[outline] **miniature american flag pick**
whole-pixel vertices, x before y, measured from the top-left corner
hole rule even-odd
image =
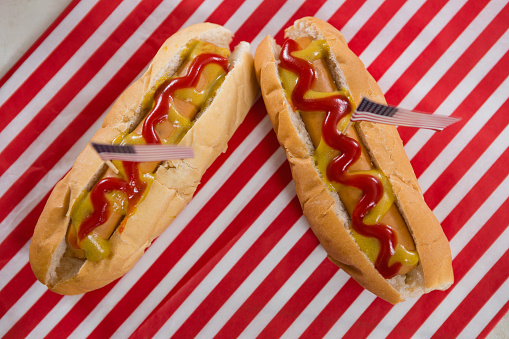
[[[459,118],[452,117],[441,115],[436,115],[420,113],[396,107],[388,106],[376,103],[371,101],[364,97],[356,110],[352,115],[350,121],[367,121],[392,125],[412,127],[427,129],[431,129],[437,131],[441,131],[446,127],[460,120]]]
[[[113,145],[92,143],[93,147],[99,155],[104,161],[115,160],[138,162],[163,161],[175,159],[194,158],[194,153],[192,148],[188,147],[173,145],[162,145],[158,144],[140,145]]]

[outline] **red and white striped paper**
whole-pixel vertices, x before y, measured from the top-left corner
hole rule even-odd
[[[326,337],[486,337],[509,308],[509,176],[509,52],[509,6],[506,1],[401,1],[316,0],[224,1],[195,0],[177,1],[94,0],[73,2],[1,81],[0,93],[0,336],[13,338],[26,337],[172,337]],[[288,164],[272,130],[262,100],[258,100],[230,142],[228,150],[208,170],[194,199],[127,275],[108,286],[84,295],[64,297],[53,293],[36,281],[28,262],[28,249],[32,231],[52,187],[66,172],[100,124],[102,117],[119,94],[141,74],[162,42],[181,27],[206,20],[224,25],[236,33],[233,45],[242,40],[252,42],[253,50],[264,36],[271,33],[281,44],[284,28],[298,18],[310,15],[326,20],[341,30],[353,51],[358,54],[379,83],[390,105],[462,118],[459,122],[439,133],[408,128],[398,128],[427,201],[442,224],[452,248],[455,283],[447,292],[437,292],[394,306],[374,297],[326,259],[326,254],[308,228],[296,197]]]

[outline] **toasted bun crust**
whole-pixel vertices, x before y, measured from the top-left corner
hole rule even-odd
[[[72,258],[65,254],[67,229],[70,221],[69,212],[78,195],[85,189],[90,189],[106,169],[105,165],[89,144],[81,153],[70,171],[55,187],[36,226],[30,248],[30,262],[36,277],[53,291],[62,294],[79,294],[99,288],[124,275],[138,260],[152,241],[164,231],[191,199],[205,171],[218,156],[226,150],[228,141],[243,120],[258,94],[258,86],[254,73],[253,61],[248,43],[241,42],[230,56],[230,70],[212,102],[205,111],[201,113],[194,124],[181,141],[179,145],[192,146],[196,157],[192,159],[167,161],[158,167],[155,178],[147,195],[137,207],[135,214],[129,218],[122,233],[115,231],[110,239],[112,254],[106,259],[96,262]],[[184,28],[168,39],[159,50],[145,74],[128,88],[117,100],[105,118],[102,127],[91,140],[96,142],[111,143],[119,135],[127,131],[132,131],[142,119],[141,101],[163,75],[175,73],[182,61],[180,53],[189,40],[201,40],[228,48],[232,38],[231,32],[221,26],[209,23],[203,23]]]
[[[293,110],[286,98],[278,74],[278,61],[280,49],[269,35],[259,45],[255,54],[255,68],[267,110],[280,143],[286,151],[299,199],[308,223],[333,262],[354,278],[359,284],[385,300],[394,304],[403,301],[408,297],[417,296],[435,289],[446,289],[453,283],[453,276],[449,244],[438,221],[426,204],[396,128],[392,126],[363,122],[355,126],[374,164],[389,178],[396,196],[396,203],[413,237],[420,259],[420,265],[404,276],[397,276],[388,280],[382,277],[356,243],[348,230],[350,219],[336,194],[328,190],[315,166],[313,157],[314,149],[300,117]],[[376,82],[368,72],[361,61],[348,47],[345,40],[339,31],[327,23],[315,18],[308,17],[298,20],[286,30],[286,37],[294,39],[301,37],[326,40],[331,52],[328,64],[337,86],[348,89],[356,106],[364,96],[376,102],[385,103],[384,97]]]

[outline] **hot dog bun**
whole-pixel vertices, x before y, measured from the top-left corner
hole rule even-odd
[[[362,286],[387,301],[394,304],[436,289],[445,290],[453,283],[452,261],[449,244],[438,221],[425,202],[418,183],[395,127],[367,122],[356,123],[356,130],[374,165],[383,172],[389,180],[395,195],[395,203],[405,222],[414,241],[420,260],[416,268],[405,274],[386,279],[378,272],[351,235],[348,227],[351,220],[337,194],[330,191],[324,182],[313,157],[315,149],[300,115],[295,112],[286,97],[278,71],[280,48],[269,35],[259,45],[255,54],[255,68],[267,110],[280,143],[286,152],[303,212],[311,228],[328,254],[330,260],[350,275]],[[345,40],[339,31],[327,23],[315,18],[307,17],[297,21],[285,31],[285,37],[295,40],[304,37],[309,37],[315,40],[325,40],[329,49],[327,64],[337,87],[344,89],[350,94],[352,107],[356,107],[364,96],[385,105],[385,100],[382,92],[359,58],[349,49]]]
[[[30,247],[30,264],[38,280],[55,292],[62,294],[79,294],[99,288],[124,275],[138,260],[152,241],[166,229],[191,199],[205,171],[218,156],[226,150],[228,141],[243,120],[258,94],[258,86],[254,73],[253,61],[248,43],[242,41],[230,55],[227,74],[211,103],[195,118],[193,126],[180,141],[179,145],[192,146],[195,157],[190,159],[167,161],[160,164],[154,175],[154,180],[148,193],[136,208],[135,213],[129,217],[122,231],[115,230],[110,239],[111,255],[105,259],[95,262],[70,256],[67,250],[66,236],[70,222],[70,211],[82,191],[91,189],[106,170],[106,166],[89,144],[81,153],[69,173],[54,188],[35,228]],[[111,144],[118,136],[134,130],[143,118],[142,103],[147,94],[155,88],[162,77],[174,74],[183,61],[182,52],[188,42],[197,40],[211,43],[227,49],[232,39],[232,33],[224,27],[209,23],[203,23],[184,28],[165,41],[155,56],[147,71],[118,98],[105,118],[102,126],[93,137],[92,141]]]

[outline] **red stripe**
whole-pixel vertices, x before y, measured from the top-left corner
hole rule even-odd
[[[420,298],[412,308],[401,320],[388,337],[393,338],[402,335],[408,336],[414,334],[420,326],[439,305],[451,291],[453,291],[458,282],[462,280],[477,261],[503,232],[509,223],[509,213],[506,212],[509,207],[509,198],[505,202],[462,250],[453,261],[453,267],[455,278],[455,284],[446,291],[430,293]]]
[[[255,125],[260,121],[263,116],[259,114],[255,115],[250,113],[250,118],[246,119],[247,123],[240,126],[239,132],[246,129],[250,131],[253,127]],[[207,173],[208,177],[203,177],[202,183],[204,182],[216,171],[220,164],[222,164],[227,157],[223,156],[223,160],[216,162],[214,170],[212,167]],[[243,140],[240,136],[236,138],[235,137],[230,140],[230,146],[229,151],[234,150],[237,145]],[[12,234],[18,233],[22,233],[24,237],[29,237],[32,232],[23,232],[25,231],[17,232],[18,230],[17,228]],[[11,246],[14,242],[8,241],[4,242],[10,247],[7,252],[15,254],[15,251],[11,251]],[[40,206],[35,213],[30,213],[36,217],[40,214],[40,209],[42,209],[42,202],[38,205]],[[66,147],[62,147],[62,143],[56,142],[57,145],[59,145],[57,149],[66,149]],[[33,222],[28,224],[34,225],[36,219],[32,217]],[[82,126],[84,124],[78,124],[78,126]],[[24,244],[20,244],[19,247],[20,247]],[[236,140],[236,145],[234,144]],[[76,130],[70,129],[74,131]]]
[[[131,289],[115,306],[113,310],[107,318],[115,322],[119,319],[126,319],[131,313],[144,299],[174,266],[196,241],[208,227],[226,207],[264,162],[278,147],[277,143],[272,142],[273,146],[267,155],[266,143],[274,137],[269,134],[264,141],[259,144],[224,184],[191,221],[186,226],[178,236],[158,258],[154,263],[136,283]],[[75,307],[68,312],[71,314],[81,312],[79,307]],[[102,299],[92,299],[89,301],[96,304]],[[89,299],[88,293],[82,298]]]
[[[484,329],[479,335],[478,338],[486,338],[488,335],[495,327],[504,316],[508,313],[509,309],[509,300],[499,311],[495,316],[487,325]]]
[[[482,106],[490,97],[493,93],[508,76],[509,56],[509,51],[482,80],[476,88],[475,93],[467,97],[455,110],[452,115],[456,117],[460,117],[463,119],[449,127],[441,133],[435,133],[423,147],[419,150],[411,161],[415,174],[419,177],[427,168],[444,148],[444,145],[448,145],[458,134],[472,117],[476,114],[483,114],[479,111]]]
[[[353,338],[351,339],[360,338],[366,338],[373,330],[382,320],[388,312],[392,309],[393,305],[387,302],[380,298],[376,298],[366,309],[358,318],[350,328],[343,337],[343,339]]]
[[[290,326],[329,281],[339,269],[336,265],[332,264],[326,257],[322,262],[309,277],[292,296],[284,306],[272,319],[260,334],[259,337],[264,338],[275,337],[281,337]]]
[[[206,21],[209,22],[215,23],[220,25],[224,25],[230,18],[239,8],[246,0],[226,0],[221,3],[207,19]],[[231,45],[231,49],[235,47],[235,45]]]
[[[397,106],[401,101],[415,85],[441,56],[454,41],[475,18],[487,3],[487,1],[468,2],[457,13],[434,39],[428,45],[423,51],[408,68],[398,79],[385,94],[387,101],[393,105]]]
[[[228,337],[237,337],[248,325],[274,295],[318,245],[318,241],[309,228],[287,254],[281,260],[263,281],[237,310],[233,316],[229,319],[215,337],[219,338]]]
[[[465,51],[441,78],[425,97],[415,108],[416,111],[434,112],[447,97],[458,85],[470,71],[506,31],[508,27],[509,17],[509,5],[506,5],[493,20],[471,45]],[[400,134],[405,144],[416,132],[415,131],[401,130]],[[477,101],[478,91],[483,84],[479,84],[474,91],[466,100],[470,101]],[[493,68],[485,79],[493,76]],[[505,69],[507,69],[507,57],[505,62],[501,61],[496,64],[506,63]],[[505,70],[502,74],[508,74]],[[495,78],[499,78],[497,73]]]
[[[17,254],[20,249],[29,241],[33,233],[34,228],[46,202],[50,194],[47,194],[23,219],[17,226],[5,239],[0,245],[0,269],[3,269],[6,264],[11,260],[13,256]]]
[[[455,236],[457,232],[479,208],[483,203],[500,183],[508,174],[507,161],[508,161],[509,151],[506,151],[504,156],[500,158],[471,190],[459,203],[455,208],[442,223],[445,234],[450,239]],[[357,320],[345,335],[345,337],[364,337],[362,333],[368,335],[394,306],[378,298],[369,306]],[[421,307],[414,307],[412,312],[424,313],[427,317],[430,311],[426,311]],[[425,299],[437,294],[441,296],[442,292],[433,292],[420,298]],[[499,178],[498,182],[488,185],[487,182],[493,178]],[[498,214],[504,214],[504,209],[499,207]],[[460,280],[455,269],[455,281]],[[455,262],[462,263],[461,259],[455,259]],[[472,252],[472,256],[476,255]]]
[[[383,3],[348,43],[349,48],[357,55],[361,55],[366,48],[401,8],[406,2],[402,0],[392,0],[390,1],[384,1]]]
[[[189,337],[195,337],[206,324],[223,305],[242,283],[244,282],[257,266],[277,243],[297,221],[302,214],[297,200],[295,197],[281,212],[249,249],[225,275],[218,285],[214,288],[180,327],[179,329],[173,336],[177,338]],[[166,319],[160,319],[155,315],[162,312],[169,318],[176,310],[180,305],[183,300],[171,301],[167,297],[160,304],[156,312],[153,312],[136,332],[134,336],[143,337],[155,334],[155,330],[158,330],[163,324]],[[191,284],[193,285],[200,284],[201,280]],[[282,167],[287,171],[288,168],[286,164]],[[187,294],[181,298],[188,298]],[[279,189],[284,188],[276,185]],[[291,173],[287,174],[291,177]],[[171,305],[177,303],[179,305]]]
[[[240,41],[244,41],[251,42],[259,33],[268,22],[280,8],[284,4],[285,0],[272,0],[268,1],[263,1],[253,12],[238,29],[234,38],[232,42],[233,45],[237,45]]]
[[[320,338],[326,335],[326,334],[357,298],[364,289],[354,280],[350,278],[345,285],[341,289],[324,308],[316,318],[304,332],[300,338]]]
[[[52,292],[48,291],[37,300],[33,300],[33,305],[13,326],[5,335],[4,338],[19,338],[26,337],[41,321],[52,309],[62,298],[62,296]]]
[[[446,195],[459,181],[483,154],[500,134],[507,126],[509,122],[509,118],[506,113],[509,109],[509,100],[507,100],[486,124],[483,128],[484,131],[489,131],[489,133],[478,133],[465,145],[463,149],[443,171],[439,177],[435,179],[433,183],[425,193],[424,196],[427,203],[433,209],[444,199]]]
[[[104,287],[85,294],[83,296],[74,306],[70,311],[65,314],[57,325],[47,334],[45,338],[67,338],[94,309],[98,302],[104,298],[116,284],[118,280]]]
[[[0,131],[4,129],[12,120],[37,94],[48,82],[65,64],[72,56],[87,40],[106,19],[117,6],[121,2],[117,1],[99,1],[64,39],[30,76],[0,107],[1,114],[3,118],[0,122]]]
[[[442,222],[442,226],[446,235],[451,240],[466,223],[469,219],[483,204],[500,184],[509,174],[509,169],[507,165],[509,158],[509,149],[506,149],[500,157],[481,178],[469,191],[461,200],[460,202]]]
[[[91,102],[77,118],[78,119],[85,117],[89,119],[89,121],[78,120],[73,122],[48,148],[34,163],[33,168],[39,169],[36,171],[31,169],[20,178],[6,194],[6,197],[0,197],[0,220],[3,220],[7,215],[19,202],[26,195],[29,190],[35,186],[42,176],[46,174],[46,169],[52,167],[63,155],[65,150],[69,149],[76,140],[69,140],[73,143],[67,143],[62,137],[67,139],[74,138],[79,138],[99,116],[99,112],[103,111],[107,108],[94,106]],[[0,265],[4,265],[28,240],[31,235],[39,214],[41,213],[43,204],[41,201],[35,211],[29,213],[30,221],[23,221],[12,233],[0,246]],[[261,98],[255,105],[243,124],[242,123],[237,132],[229,143],[228,155],[243,141],[243,136],[253,129],[265,115],[265,109]],[[204,184],[217,170],[224,162],[228,157],[225,155],[221,155],[208,170],[200,181]],[[103,103],[102,98],[103,94],[99,93],[96,97],[97,104]],[[129,62],[123,69],[127,70],[131,68]],[[21,239],[15,242],[11,241],[21,236]],[[123,70],[118,72],[124,74]],[[113,83],[117,83],[114,78]],[[41,200],[45,202],[47,198]],[[123,90],[119,87],[118,91]]]
[[[447,1],[439,0],[434,0],[432,1],[426,1],[400,30],[370,65],[368,65],[368,70],[375,79],[379,80],[405,50],[415,39],[428,24],[443,7]]]
[[[34,283],[35,279],[29,264],[25,264],[21,270],[10,280],[0,292],[0,318],[4,316],[5,314]]]
[[[276,196],[280,191],[278,185],[273,185],[282,180],[281,176],[285,177],[289,183],[291,176],[288,166],[284,163],[280,168],[266,183],[259,192],[255,195],[241,212],[237,216],[225,229],[222,233],[189,270],[167,296],[161,296],[161,301],[151,314],[162,312],[166,317],[170,317],[186,298],[193,292],[196,287],[207,275],[231,248],[236,242]],[[114,330],[122,324],[122,320],[126,318],[138,305],[133,303],[130,297],[129,304],[121,302],[117,304],[90,336],[99,338],[113,334]],[[155,316],[155,321],[151,322],[150,330],[155,333],[163,325],[165,320]],[[191,330],[199,330],[198,325],[196,322]],[[144,337],[149,333],[143,332]],[[159,276],[156,282],[160,281]],[[164,270],[165,273],[170,270]]]
[[[39,181],[56,162],[61,159],[67,149],[71,148],[74,144],[100,116],[109,106],[113,98],[117,98],[125,88],[141,71],[142,65],[146,65],[157,49],[167,37],[177,30],[184,23],[178,21],[174,16],[178,15],[179,6],[166,19],[153,34],[150,41],[155,41],[157,45],[147,40],[134,54],[103,88],[87,105],[73,121],[55,140],[34,163],[10,188],[0,199],[0,206],[4,206],[0,212],[0,222]],[[189,1],[185,3],[190,5]]]
[[[67,16],[76,6],[79,2],[79,0],[72,0],[66,7],[51,24],[42,34],[31,46],[11,68],[0,78],[0,87],[2,87],[7,81],[19,68],[48,37],[61,23]]]
[[[341,30],[344,26],[350,19],[362,6],[366,1],[364,0],[359,1],[357,0],[347,0],[341,6],[330,18],[327,23],[329,23],[339,30]]]
[[[26,126],[9,144],[0,154],[0,175],[4,173],[11,164],[19,158],[19,157],[64,109],[101,69],[136,30],[138,27],[131,23],[136,20],[145,20],[156,7],[142,7],[141,3],[137,8],[130,13],[112,34],[91,56],[85,63],[37,114]],[[129,73],[133,75],[126,81],[120,82],[116,84],[122,92],[131,81],[133,77],[140,73],[146,63],[140,64],[132,68]],[[105,108],[95,112],[97,117],[108,108],[108,107],[119,94],[112,96],[101,96],[102,106]],[[155,52],[146,55],[147,61]],[[149,2],[142,2],[143,5]]]
[[[502,285],[506,280],[508,276],[507,274],[500,274],[500,272],[506,272],[509,265],[509,251],[506,251],[496,263],[468,295],[455,309],[452,313],[437,331],[433,335],[434,338],[453,337],[457,337],[491,297],[495,293],[499,290]]]

